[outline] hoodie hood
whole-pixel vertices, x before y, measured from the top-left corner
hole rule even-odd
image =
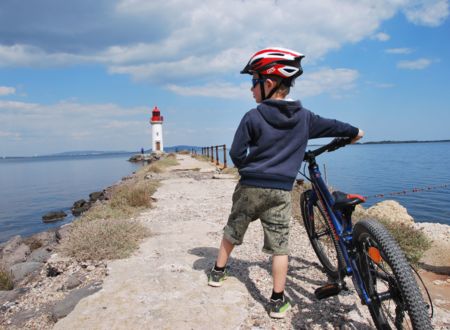
[[[300,101],[272,100],[264,100],[257,108],[258,111],[267,123],[276,128],[282,129],[291,128],[295,126],[301,119],[300,112],[302,110],[302,106]]]

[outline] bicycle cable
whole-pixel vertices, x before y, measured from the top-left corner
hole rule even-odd
[[[431,311],[430,320],[433,317],[434,313],[434,308],[430,293],[429,292],[424,282],[421,277],[418,273],[416,269],[411,265],[410,266],[417,276],[422,284],[422,285],[426,292],[428,299],[429,303],[430,302]]]

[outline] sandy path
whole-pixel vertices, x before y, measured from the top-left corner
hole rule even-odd
[[[210,164],[179,155],[180,165],[172,168],[170,173],[166,173],[161,186],[154,196],[157,200],[156,207],[145,212],[140,217],[149,227],[154,235],[144,241],[135,255],[130,258],[109,263],[110,271],[101,291],[80,301],[73,312],[56,324],[55,329],[265,329],[373,329],[367,308],[360,305],[359,300],[353,291],[322,301],[317,301],[313,294],[315,288],[326,283],[327,279],[318,264],[302,226],[293,221],[291,233],[291,258],[286,291],[296,305],[285,320],[273,320],[268,317],[264,307],[271,292],[270,264],[267,256],[262,253],[262,227],[256,222],[250,226],[243,245],[235,250],[230,261],[232,273],[222,288],[208,287],[206,273],[213,265],[222,231],[231,207],[231,197],[236,181],[211,179],[214,168]]]

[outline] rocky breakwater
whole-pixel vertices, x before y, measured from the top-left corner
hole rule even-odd
[[[52,324],[60,318],[65,317],[81,299],[101,289],[102,279],[107,271],[105,262],[79,262],[70,258],[61,257],[58,252],[58,245],[69,233],[70,225],[66,225],[58,229],[42,232],[26,238],[15,236],[5,243],[0,245],[0,327],[17,328],[40,328],[44,324]]]

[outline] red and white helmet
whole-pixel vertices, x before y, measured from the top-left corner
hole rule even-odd
[[[263,49],[253,54],[249,61],[241,73],[252,74],[257,73],[261,75],[276,75],[282,78],[292,81],[303,73],[303,71],[300,62],[304,55],[295,51],[283,48],[272,47],[270,48]]]

